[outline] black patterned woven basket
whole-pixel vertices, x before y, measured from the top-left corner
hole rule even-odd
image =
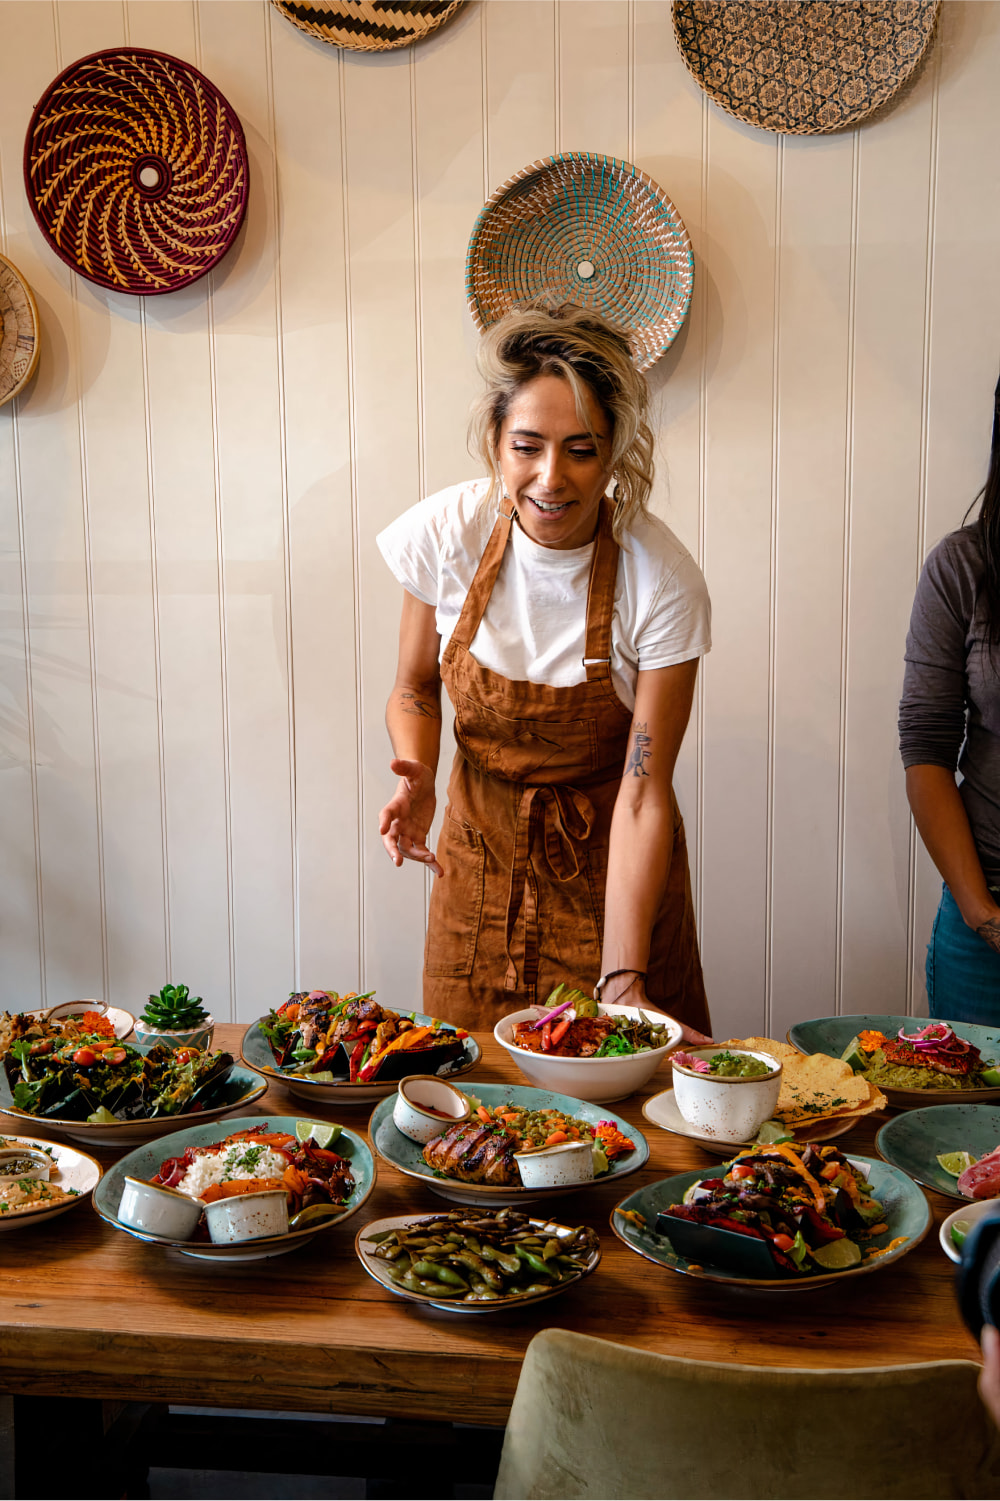
[[[690,239],[676,208],[653,180],[630,163],[598,154],[573,152],[538,160],[517,172],[492,195],[480,213],[470,239],[466,265],[466,293],[474,321],[482,331],[525,300],[542,294],[597,310],[629,333],[636,365],[642,371],[654,364],[674,340],[686,316],[693,290],[694,267]]]
[[[12,263],[0,255],[0,406],[14,398],[27,384],[34,374],[39,359],[39,323],[37,307],[29,286]]]
[[[418,41],[448,21],[465,0],[338,0],[334,3],[311,3],[307,0],[271,0],[276,9],[300,29],[326,42],[344,48],[361,51],[384,51],[403,47]]]
[[[24,173],[28,198],[38,224],[58,256],[90,280],[112,290],[139,295],[167,294],[208,273],[229,250],[242,224],[248,197],[249,167],[244,136],[238,117],[221,93],[197,69],[171,56],[130,47],[96,53],[72,64],[49,86],[33,113],[25,142]]]
[[[941,0],[673,0],[673,26],[684,63],[708,95],[724,109],[749,124],[784,134],[826,133],[853,126],[888,102],[915,70],[931,40]]]

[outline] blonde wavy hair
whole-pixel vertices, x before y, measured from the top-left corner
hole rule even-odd
[[[612,433],[607,465],[614,478],[614,535],[619,542],[637,517],[646,516],[653,478],[653,436],[646,420],[648,396],[645,380],[634,366],[627,335],[594,312],[568,302],[558,305],[537,298],[510,311],[485,332],[478,348],[477,365],[486,387],[473,406],[469,429],[469,450],[482,459],[492,480],[484,505],[498,503],[504,486],[497,453],[500,429],[515,395],[526,383],[545,374],[564,379],[572,390],[580,419],[594,437],[584,398],[588,390],[610,421]]]

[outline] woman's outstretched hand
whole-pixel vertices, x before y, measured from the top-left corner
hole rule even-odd
[[[395,758],[390,763],[390,770],[400,778],[394,795],[380,811],[379,828],[384,846],[397,868],[407,859],[422,863],[438,876],[444,873],[426,842],[436,807],[435,782],[433,771],[421,762]]]

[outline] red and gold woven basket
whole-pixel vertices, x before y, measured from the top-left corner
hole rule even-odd
[[[242,224],[248,197],[249,167],[243,131],[236,113],[217,89],[195,67],[163,53],[121,47],[79,59],[53,81],[34,110],[25,142],[24,175],[29,201],[38,224],[57,255],[91,281],[112,290],[138,295],[160,295],[188,285],[208,273],[229,250]]]

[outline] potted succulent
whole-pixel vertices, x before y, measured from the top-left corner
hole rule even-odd
[[[136,1021],[135,1032],[138,1039],[151,1043],[160,1042],[171,1048],[190,1047],[206,1050],[210,1047],[214,1031],[214,1019],[204,1008],[201,997],[192,997],[187,986],[166,984],[158,994],[151,994],[140,1018]]]

